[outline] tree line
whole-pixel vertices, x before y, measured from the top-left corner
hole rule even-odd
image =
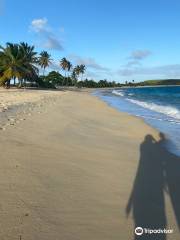
[[[50,55],[47,51],[43,51],[38,54],[35,50],[35,47],[24,42],[21,42],[17,44],[11,43],[7,43],[4,47],[0,45],[0,86],[5,86],[3,87],[9,88],[13,81],[13,85],[18,87],[29,86],[49,88],[56,88],[62,86],[72,86],[83,87],[96,88],[115,87],[119,87],[122,85],[120,83],[112,82],[105,80],[96,81],[87,79],[83,80],[83,76],[86,70],[86,66],[82,64],[74,66],[72,64],[69,60],[64,57],[59,60],[59,67],[63,70],[64,74],[63,76],[59,71],[52,71],[45,75],[47,67],[51,67],[53,60]]]
[[[61,86],[67,86],[88,87],[92,88],[117,87],[121,86],[121,84],[104,80],[96,81],[87,79],[83,80],[83,76],[86,70],[86,66],[83,64],[73,66],[71,62],[67,59],[65,57],[59,60],[59,67],[63,70],[64,74],[63,76],[59,71],[53,71],[49,72],[45,75],[47,67],[51,67],[53,60],[50,55],[47,51],[43,51],[38,54],[35,50],[35,47],[28,44],[28,43],[21,42],[17,44],[13,43],[6,43],[5,47],[0,46],[0,85],[9,88],[13,80],[13,85],[18,87],[29,86],[51,88],[55,88]]]
[[[77,79],[70,75],[66,77],[62,76],[58,71],[50,71],[47,76],[40,76],[39,81],[40,82],[41,80],[41,82],[40,86],[45,87],[53,88],[54,87],[59,88],[57,87],[66,86],[75,86],[80,88],[84,87],[89,88],[104,88],[108,87],[110,88],[117,87],[121,87],[122,85],[122,84],[114,82],[115,81],[111,82],[104,79],[105,80],[99,80],[98,82],[93,80],[87,80],[89,79],[81,80],[77,81]]]
[[[35,47],[27,44],[27,43],[22,42],[18,44],[10,43],[6,43],[5,47],[0,46],[0,85],[3,86],[10,87],[11,80],[14,79],[14,85],[21,87],[27,84],[36,84],[40,86],[48,86],[47,81],[53,74],[48,74],[48,76],[45,76],[45,72],[46,68],[51,66],[52,62],[51,55],[47,51],[43,51],[39,54],[35,51]],[[61,86],[68,84],[66,82],[71,80],[72,84],[76,84],[80,75],[82,79],[85,72],[86,68],[84,64],[77,65],[73,67],[72,63],[65,58],[62,58],[59,62],[59,66],[65,73],[63,77],[59,72],[59,76],[62,78]],[[49,81],[49,87],[51,82],[53,86],[53,78],[52,81]],[[42,70],[42,75],[40,75],[40,67]]]
[[[128,86],[129,87],[139,86],[172,84],[179,85],[179,80],[170,79],[165,81],[155,80],[139,82],[138,83],[133,80],[130,82],[126,81],[123,85],[114,81],[101,80],[97,82],[97,81],[87,79],[83,80],[83,76],[86,70],[86,66],[82,64],[74,66],[72,64],[69,60],[64,57],[59,60],[59,68],[64,71],[64,76],[58,71],[52,71],[45,74],[47,68],[53,64],[53,59],[51,59],[51,55],[46,51],[43,51],[38,54],[35,50],[34,46],[28,44],[28,43],[21,42],[18,44],[11,43],[7,43],[4,47],[0,45],[0,86],[5,86],[3,87],[9,88],[13,81],[13,85],[19,87],[28,86],[50,88],[56,88],[62,86],[74,86],[78,87],[99,88]]]

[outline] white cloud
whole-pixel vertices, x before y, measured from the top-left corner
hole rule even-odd
[[[142,64],[137,60],[131,60],[133,61],[129,61],[125,66],[126,67],[138,66]]]
[[[95,80],[100,78],[100,76],[97,72],[89,71],[89,70],[85,72],[84,78],[86,78],[90,80],[90,79],[94,79]]]
[[[161,76],[159,77],[171,78],[175,77],[175,78],[180,76],[180,64],[172,64],[170,65],[166,65],[150,67],[144,67],[126,68],[122,68],[117,71],[118,75],[123,76],[129,76],[142,75],[146,76],[148,75],[152,75],[152,77]]]
[[[31,30],[35,32],[41,32],[48,31],[48,27],[47,24],[48,20],[45,18],[39,18],[41,19],[36,19],[32,20],[30,27],[30,31]]]
[[[58,60],[52,60],[50,65],[50,69],[56,71],[60,71],[61,70],[60,63]]]
[[[54,32],[56,32],[48,25],[48,21],[47,18],[38,18],[40,19],[35,19],[31,21],[30,28],[31,32],[33,32],[35,33],[37,38],[40,39],[40,43],[41,47],[54,50],[63,50],[62,41],[56,36]]]
[[[151,53],[149,50],[136,50],[132,52],[130,56],[131,59],[140,60],[142,60],[149,56]]]
[[[97,63],[94,58],[88,57],[82,57],[72,54],[67,57],[70,58],[73,62],[74,60],[75,64],[83,64],[92,69],[102,71],[109,71],[109,68],[103,66]]]
[[[130,76],[138,74],[143,74],[143,72],[147,71],[148,73],[148,69],[144,70],[146,69],[140,66],[142,66],[142,60],[143,60],[151,54],[152,53],[148,50],[135,50],[134,52],[133,50],[128,58],[129,60],[126,65],[121,66],[121,68],[117,71],[119,76]]]
[[[59,40],[52,36],[48,36],[47,39],[47,40],[43,45],[45,48],[50,49],[59,50],[63,50],[62,44],[61,44]]]

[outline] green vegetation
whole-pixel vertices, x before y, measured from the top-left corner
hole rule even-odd
[[[126,81],[124,84],[113,82],[115,81],[110,82],[106,80],[95,81],[87,79],[83,80],[83,76],[86,70],[86,66],[82,64],[73,67],[72,63],[67,59],[65,57],[60,60],[59,67],[64,71],[64,76],[57,71],[50,71],[45,77],[45,72],[46,68],[51,67],[52,63],[51,55],[46,51],[42,51],[39,55],[35,50],[34,46],[31,46],[26,43],[22,42],[18,44],[8,43],[4,47],[0,46],[0,86],[5,86],[3,87],[9,88],[11,84],[11,80],[14,80],[14,86],[23,87],[27,86],[32,87],[55,88],[66,86],[71,86],[93,88],[109,88],[126,86],[130,87],[143,86],[170,85],[180,85],[180,79],[151,80],[136,83],[133,79],[130,83]],[[40,77],[39,72],[41,68],[43,73]]]
[[[148,80],[141,82],[135,85],[142,86],[149,86],[164,85],[180,85],[180,79],[166,79],[162,80]]]
[[[106,87],[108,88],[119,87],[123,86],[123,84],[117,83],[113,81],[114,82],[110,82],[106,80],[101,80],[97,82],[93,80],[87,80],[87,79],[83,81],[78,81],[77,84],[78,87],[96,88],[106,88]]]
[[[71,62],[66,59],[66,58],[62,58],[60,61],[60,65],[62,69],[63,71],[64,69],[65,74],[64,78],[66,78],[66,75],[68,71],[69,73],[72,67],[72,64],[70,63]]]
[[[81,81],[86,68],[85,65],[78,65],[73,68],[72,63],[65,58],[60,59],[60,67],[65,73],[63,77],[59,72],[55,71],[50,71],[45,77],[45,72],[46,68],[50,67],[53,61],[50,55],[47,51],[43,51],[38,55],[34,50],[34,46],[31,46],[26,43],[12,44],[14,43],[7,43],[5,47],[0,46],[0,85],[9,88],[11,84],[11,80],[14,80],[14,86],[22,87],[25,86],[51,88],[55,88],[61,86],[76,86],[77,84],[79,75],[81,74]],[[39,70],[42,69],[43,74],[40,77]]]
[[[81,64],[82,65],[77,65],[74,69],[75,76],[80,76],[78,75],[82,74],[81,80],[82,82],[83,75],[85,72],[85,68],[86,70],[85,65]]]
[[[47,76],[44,77],[42,76],[39,77],[38,83],[40,83],[39,86],[43,87],[47,87],[56,88],[64,86],[75,86],[80,88],[84,87],[91,88],[101,88],[110,87],[108,88],[117,87],[121,87],[122,85],[123,84],[113,82],[109,82],[106,80],[101,80],[97,82],[93,80],[89,80],[85,79],[84,81],[77,81],[77,77],[73,78],[73,72],[71,76],[72,77],[66,77],[62,76],[59,72],[55,71],[50,71]],[[76,71],[76,76],[79,75],[80,73],[78,74]],[[81,74],[83,74],[82,71]],[[41,84],[40,82],[41,79]]]
[[[38,72],[38,68],[36,67],[37,59],[36,54],[37,54],[34,50],[34,46],[30,46],[26,43],[22,43],[18,44],[7,43],[5,48],[1,46],[0,47],[0,84],[3,85],[7,84],[8,88],[10,85],[10,80],[14,78],[17,78],[19,82],[19,86],[21,87],[23,82],[29,81],[33,81],[37,76]]]
[[[51,64],[51,60],[50,57],[51,57],[48,53],[47,51],[42,51],[40,54],[38,61],[39,64],[43,70],[43,77],[45,73],[45,69]]]
[[[57,71],[50,71],[45,77],[45,72],[46,68],[51,67],[52,61],[50,54],[46,51],[42,51],[38,56],[38,53],[34,51],[34,46],[31,46],[26,43],[15,44],[11,43],[7,43],[5,47],[0,46],[0,85],[9,88],[11,80],[14,79],[14,86],[22,87],[24,86],[35,87],[52,88],[56,88],[66,86],[86,87],[91,88],[119,87],[123,84],[113,82],[109,82],[106,80],[101,80],[97,82],[93,80],[89,80],[85,79],[83,82],[83,76],[86,70],[86,66],[82,64],[73,67],[71,62],[67,59],[65,57],[60,60],[60,67],[64,72],[64,77]],[[39,70],[42,69],[43,74],[40,77]]]
[[[158,86],[173,85],[180,85],[180,79],[163,79],[159,80],[148,80],[140,82],[134,82],[134,80],[132,80],[131,82],[127,82],[126,80],[125,84],[122,85],[124,86],[132,87],[145,86]]]

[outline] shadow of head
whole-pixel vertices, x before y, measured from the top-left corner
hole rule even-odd
[[[145,136],[144,141],[144,142],[149,143],[147,142],[151,143],[155,143],[156,141],[154,137],[151,135],[149,134]]]

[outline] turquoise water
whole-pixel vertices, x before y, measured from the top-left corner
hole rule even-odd
[[[94,93],[96,95],[113,107],[117,109],[142,118],[149,124],[154,127],[166,134],[167,138],[167,146],[169,150],[179,156],[180,156],[180,86],[166,86],[164,87],[151,87],[123,88],[112,90],[99,90]]]

